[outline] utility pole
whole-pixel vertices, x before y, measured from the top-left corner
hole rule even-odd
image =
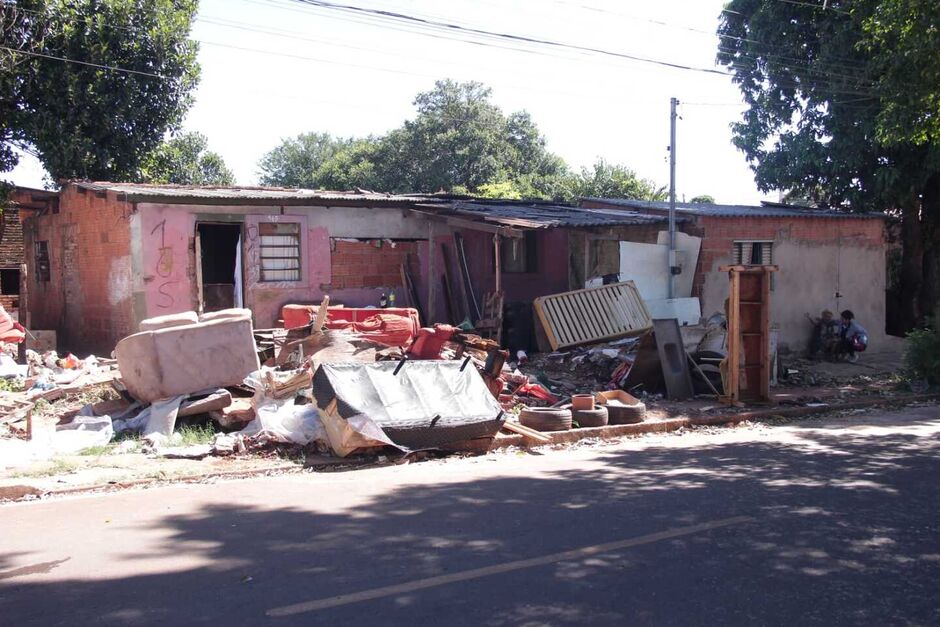
[[[673,96],[670,101],[671,106],[670,121],[670,192],[669,215],[669,241],[668,264],[669,279],[668,288],[668,298],[672,299],[676,297],[676,276],[679,271],[676,256],[676,205],[676,135],[677,107],[679,100]]]

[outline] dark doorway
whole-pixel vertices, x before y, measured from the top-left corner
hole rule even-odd
[[[236,294],[236,286],[241,286],[241,276],[236,270],[239,242],[242,230],[242,224],[222,223],[199,223],[197,227],[201,257],[201,298],[202,310],[206,312],[221,310],[238,306]]]
[[[20,292],[20,269],[0,269],[0,294],[7,295],[18,295]]]

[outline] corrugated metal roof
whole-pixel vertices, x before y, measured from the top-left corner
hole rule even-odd
[[[255,201],[269,202],[277,204],[288,202],[295,204],[307,201],[317,202],[328,201],[359,201],[404,204],[442,200],[440,196],[420,194],[408,195],[401,195],[364,191],[331,191],[268,187],[225,187],[141,184],[136,183],[86,182],[73,182],[77,187],[96,192],[110,191],[122,195],[131,201],[151,201],[166,200],[174,202],[191,202],[197,204],[204,202],[234,201],[238,202]],[[445,201],[452,197],[444,197]]]
[[[705,203],[676,203],[676,210],[687,215],[726,217],[773,217],[848,218],[885,219],[886,215],[879,213],[855,213],[832,210],[820,210],[773,203],[763,203],[758,206],[709,204]],[[587,197],[581,200],[603,203],[629,210],[646,210],[669,211],[669,203],[665,202],[624,199],[611,199]]]
[[[571,205],[518,201],[495,201],[470,201],[452,203],[448,211],[460,216],[474,218],[487,222],[525,229],[564,227],[607,227],[637,225],[658,224],[664,223],[667,219],[661,216],[654,216],[631,212],[617,211],[606,212],[589,210]]]

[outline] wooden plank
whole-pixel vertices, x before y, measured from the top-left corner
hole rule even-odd
[[[507,421],[503,423],[502,427],[508,431],[516,433],[543,443],[550,443],[552,439],[537,431],[536,431],[517,423]]]
[[[204,292],[202,268],[201,236],[197,227],[194,238],[195,260],[195,266],[197,290],[197,313],[201,315],[204,311]]]

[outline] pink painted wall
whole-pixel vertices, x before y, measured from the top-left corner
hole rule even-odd
[[[195,229],[195,217],[188,209],[172,206],[152,206],[140,212],[140,252],[142,259],[142,288],[145,306],[145,318],[194,310],[196,305],[195,271],[193,246]]]

